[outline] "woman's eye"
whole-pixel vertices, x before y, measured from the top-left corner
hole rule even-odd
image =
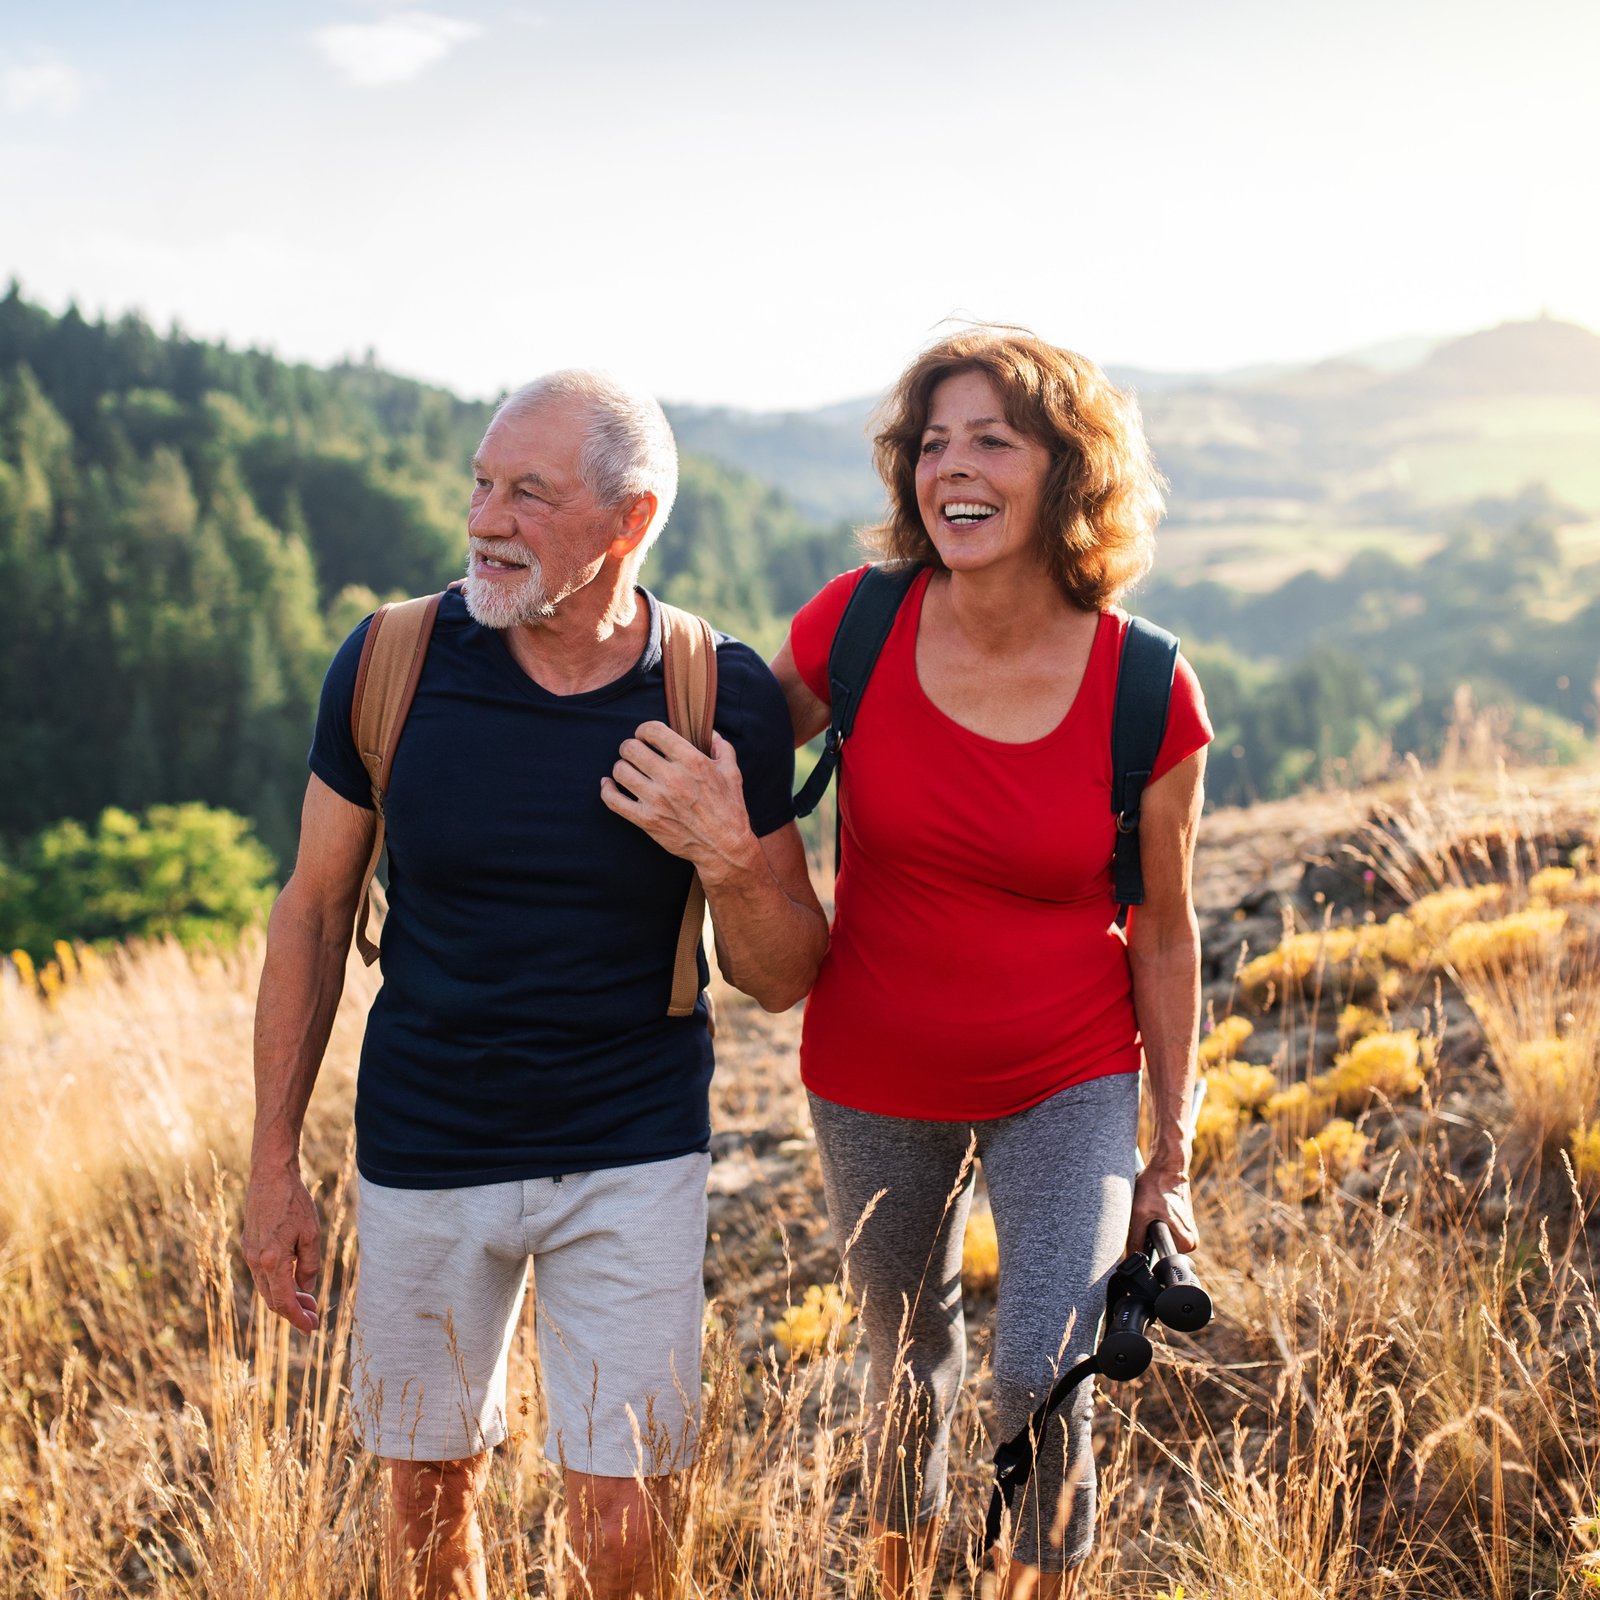
[[[941,441],[937,440],[928,440],[922,444],[920,454],[927,455],[934,453],[941,445]]]
[[[987,447],[1008,448],[1010,442],[997,436],[983,436],[979,442]]]

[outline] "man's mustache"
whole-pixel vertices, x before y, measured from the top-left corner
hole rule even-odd
[[[526,567],[537,566],[537,560],[526,552],[506,543],[469,539],[469,550],[472,555],[485,557],[505,564]]]

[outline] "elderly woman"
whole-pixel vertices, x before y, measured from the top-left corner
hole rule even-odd
[[[959,1264],[973,1190],[969,1143],[982,1162],[1001,1253],[994,1368],[995,1438],[1019,1431],[1059,1373],[1092,1349],[1112,1267],[1158,1218],[1184,1250],[1198,1243],[1187,1189],[1200,983],[1190,873],[1209,726],[1197,681],[1181,656],[1138,828],[1146,899],[1119,928],[1112,889],[1111,716],[1128,616],[1114,602],[1148,569],[1162,495],[1134,405],[1089,361],[1014,330],[980,329],[943,340],[918,357],[886,401],[875,457],[889,494],[890,518],[874,532],[881,554],[919,566],[872,674],[841,764],[842,847],[831,948],[806,1009],[801,1057],[835,1237],[850,1245],[848,1267],[872,1356],[868,1485],[885,1594],[926,1593],[944,1504],[950,1418],[966,1361]],[[1012,1599],[1069,1595],[1092,1538],[1095,1503],[1089,1384],[1052,1420],[1013,1538],[1000,1592]],[[774,664],[801,742],[829,724],[829,644],[864,569],[836,578],[799,612]],[[1154,1127],[1142,1171],[1136,1148],[1141,1062],[1148,1073]]]

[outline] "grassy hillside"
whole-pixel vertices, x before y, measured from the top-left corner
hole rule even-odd
[[[1112,1600],[1581,1600],[1600,1574],[1600,1351],[1589,1220],[1600,1191],[1599,776],[1589,770],[1514,790],[1494,781],[1299,800],[1211,817],[1203,827],[1197,875],[1205,956],[1207,1098],[1199,1130],[1200,1269],[1218,1310],[1203,1333],[1164,1338],[1144,1379],[1102,1391],[1100,1535],[1085,1592]],[[356,1052],[374,977],[354,964],[306,1135],[330,1245],[320,1294],[334,1316],[310,1342],[261,1317],[235,1243],[249,1113],[249,1011],[261,952],[253,942],[227,962],[157,945],[82,966],[48,999],[0,967],[0,1071],[14,1145],[0,1178],[0,1569],[14,1594],[304,1600],[386,1593],[376,1473],[349,1442],[347,1330],[355,1262],[348,1135]],[[861,1476],[862,1371],[849,1276],[825,1227],[816,1154],[794,1063],[797,1017],[767,1018],[723,992],[714,1121],[704,1455],[671,1529],[681,1593],[705,1600],[872,1600]],[[516,1431],[494,1466],[488,1550],[497,1593],[578,1597],[559,1571],[565,1513],[542,1440],[540,1389],[526,1320],[510,1365]],[[980,1204],[963,1284],[974,1353],[953,1432],[952,1505],[933,1592],[977,1600],[977,1544],[986,1497],[995,1256]]]
[[[1509,497],[1537,484],[1584,520],[1600,517],[1600,337],[1577,325],[1545,320],[1510,324],[1455,340],[1409,345],[1398,360],[1383,352],[1295,368],[1207,377],[1133,372],[1112,374],[1138,391],[1156,455],[1172,482],[1167,553],[1173,573],[1218,575],[1212,558],[1223,547],[1227,580],[1257,588],[1247,564],[1257,555],[1272,578],[1284,574],[1297,538],[1302,565],[1327,571],[1340,554],[1382,540],[1399,554],[1426,551],[1442,517],[1483,496]],[[810,413],[762,415],[675,407],[674,424],[689,447],[764,476],[812,513],[870,520],[882,505],[882,491],[869,466],[869,400]]]
[[[1302,782],[1376,775],[1405,754],[1433,760],[1482,723],[1510,759],[1542,761],[1581,759],[1597,726],[1595,662],[1600,661],[1600,563],[1563,534],[1556,512],[1532,497],[1478,503],[1409,560],[1382,546],[1359,550],[1337,571],[1304,570],[1253,591],[1205,579],[1187,582],[1157,572],[1134,597],[1134,608],[1180,633],[1200,672],[1218,735],[1208,770],[1208,789],[1227,804],[1292,793]]]

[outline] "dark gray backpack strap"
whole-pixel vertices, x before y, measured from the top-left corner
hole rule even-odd
[[[1125,633],[1117,681],[1112,732],[1112,806],[1117,832],[1112,872],[1119,924],[1125,921],[1127,907],[1144,903],[1144,892],[1138,833],[1142,793],[1152,774],[1166,728],[1179,644],[1175,636],[1141,618],[1133,617]]]
[[[806,816],[816,809],[839,763],[843,744],[849,736],[865,689],[903,600],[921,567],[915,563],[870,566],[853,592],[838,625],[829,653],[830,717],[823,752],[795,800],[796,816]]]

